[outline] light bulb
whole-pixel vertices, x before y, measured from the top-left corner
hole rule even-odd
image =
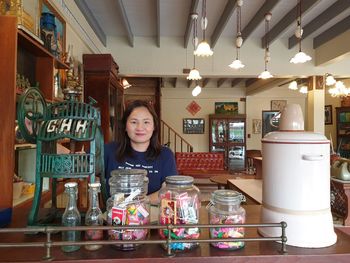
[[[192,95],[195,97],[199,95],[201,92],[202,88],[198,85],[192,90]]]
[[[298,88],[297,82],[296,81],[292,81],[289,85],[288,88],[292,90],[297,90]]]

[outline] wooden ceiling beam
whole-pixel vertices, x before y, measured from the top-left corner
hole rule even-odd
[[[350,16],[348,16],[333,26],[316,37],[314,38],[313,43],[313,48],[315,49],[327,42],[343,33],[349,29],[350,29]]]
[[[255,14],[251,20],[250,20],[246,26],[242,31],[242,36],[243,40],[246,40],[255,29],[264,21],[265,15],[266,13],[270,12],[273,8],[280,0],[266,0],[264,4],[262,6]]]
[[[177,80],[179,78],[176,77],[174,78],[173,79],[172,84],[174,88],[176,88]]]
[[[156,21],[157,31],[156,29],[157,35],[157,46],[159,49],[160,45],[160,0],[157,0],[156,3]]]
[[[74,0],[77,6],[82,13],[85,18],[98,38],[105,47],[106,47],[106,35],[104,31],[99,24],[96,19],[93,13],[88,6],[85,0]]]
[[[186,28],[184,38],[184,48],[186,48],[188,47],[188,43],[191,35],[191,30],[193,22],[191,16],[191,14],[196,12],[199,1],[200,0],[192,0],[190,10],[188,15],[187,20]]]
[[[116,2],[121,14],[121,19],[123,23],[127,33],[127,36],[129,44],[132,47],[134,47],[134,35],[131,29],[130,23],[129,22],[128,17],[126,13],[124,5],[122,0],[117,0]]]
[[[228,79],[226,78],[220,78],[219,80],[218,78],[217,85],[218,88],[223,85],[223,83]]]
[[[273,43],[273,41],[277,39],[284,31],[285,30],[296,21],[297,17],[297,15],[298,5],[297,5],[289,11],[270,31],[263,36],[261,40],[262,44],[262,47],[265,48],[265,40],[268,34],[269,39],[269,43]],[[306,11],[314,6],[319,0],[309,0],[307,1],[303,1],[301,12],[302,14],[306,12]],[[272,18],[273,20],[273,15]]]
[[[193,84],[194,82],[195,84],[194,80],[187,80],[187,85],[189,89]]]
[[[284,78],[273,78],[269,79],[260,79],[253,84],[246,88],[246,96],[248,96],[256,94],[260,92],[265,91],[278,86],[281,84],[294,79],[292,78],[288,78],[290,79]]]
[[[211,48],[214,48],[219,38],[228,22],[233,13],[236,6],[236,4],[237,0],[229,0],[226,5],[222,14],[221,15],[219,20],[215,28],[211,37]]]
[[[233,88],[234,87],[244,80],[244,78],[234,78],[236,79],[232,79],[231,82],[231,87]]]
[[[247,79],[245,82],[245,87],[249,87],[250,86],[259,80],[258,78],[250,78],[252,79]]]
[[[209,84],[210,79],[208,78],[204,78],[202,82],[202,87],[203,89],[206,85],[207,87],[208,82]]]
[[[305,38],[311,34],[322,26],[330,21],[330,20],[338,15],[350,7],[350,1],[348,0],[338,0],[328,8],[311,21],[307,24],[308,25],[303,26],[303,33],[302,37]],[[298,40],[294,34],[289,39],[288,44],[288,48],[290,49],[294,47],[294,46],[298,44]]]

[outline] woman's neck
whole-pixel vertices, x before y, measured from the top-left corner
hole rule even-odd
[[[138,152],[146,152],[149,146],[150,142],[140,143],[131,142],[131,146],[133,149],[134,150]]]

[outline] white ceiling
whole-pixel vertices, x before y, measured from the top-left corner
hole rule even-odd
[[[203,0],[81,0],[74,0],[101,41],[106,47],[108,37],[126,38],[125,45],[132,47],[137,47],[137,42],[133,38],[142,37],[155,38],[154,46],[162,47],[162,37],[184,37],[185,48],[191,44],[192,31],[190,15],[193,12],[198,12],[200,21]],[[298,0],[243,0],[242,13],[242,32],[244,40],[264,38],[265,32],[264,13],[272,12],[272,18],[270,24],[270,43],[279,38],[285,38],[291,41],[296,28],[297,10]],[[350,0],[302,0],[302,10],[307,9],[302,14],[302,26],[304,30],[303,38],[307,38],[315,44],[315,38],[326,42],[350,28]],[[236,0],[206,0],[208,24],[206,32],[206,38],[213,48],[220,37],[232,37],[233,43],[236,35],[236,15],[237,9]],[[198,23],[198,36],[201,40],[200,22]],[[287,48],[295,48],[295,44]],[[341,33],[331,34],[337,31]],[[331,27],[333,32],[329,32]]]
[[[136,37],[157,37],[157,6],[159,3],[160,37],[167,36],[167,37],[176,36],[184,36],[186,29],[187,20],[191,11],[191,0],[102,0],[98,1],[94,0],[75,0],[84,4],[88,7],[102,30],[106,36],[127,36],[127,32],[122,19],[122,12],[118,2],[120,2],[125,10],[126,17],[129,23],[132,34]],[[210,38],[224,11],[226,4],[231,1],[236,2],[235,0],[207,0],[207,15],[208,21],[207,36]],[[279,0],[275,6],[270,10],[272,17],[270,24],[270,30],[297,4],[297,0]],[[242,31],[245,28],[265,2],[264,0],[244,0],[242,10]],[[306,25],[338,0],[317,0],[315,4],[302,15],[302,25]],[[350,15],[350,8],[345,7],[337,16],[328,18],[328,22],[318,28],[310,37],[314,37],[323,32],[346,17]],[[236,7],[220,35],[226,37],[230,36],[234,37],[236,33]],[[250,36],[253,37],[263,37],[264,33],[264,24],[263,20],[253,31]],[[279,37],[290,37],[294,34],[295,26],[295,22],[285,28]],[[196,11],[201,17],[201,12],[202,0],[199,0]],[[309,0],[303,0],[302,5],[306,4]],[[297,15],[295,12],[295,19]]]

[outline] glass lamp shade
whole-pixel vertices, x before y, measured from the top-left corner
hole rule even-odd
[[[298,88],[297,82],[296,81],[292,81],[289,85],[288,88],[292,90],[297,90]]]
[[[312,58],[303,52],[301,52],[301,51],[297,53],[290,61],[290,63],[298,64],[300,63],[304,63],[311,60]]]
[[[188,80],[199,80],[203,77],[201,77],[198,70],[194,68],[190,71],[190,72],[188,76],[187,77]]]
[[[192,95],[195,97],[199,95],[200,94],[202,89],[201,88],[198,84],[192,91]]]
[[[243,68],[246,66],[238,59],[235,60],[228,66],[234,69],[238,69]]]
[[[268,79],[273,77],[273,75],[267,70],[264,71],[257,77],[263,79]]]
[[[196,47],[198,48],[194,51],[194,55],[199,56],[205,57],[212,56],[213,54],[213,52],[210,47],[208,43],[204,40]]]
[[[331,75],[327,75],[326,78],[326,85],[329,86],[336,84],[336,82],[335,78]]]
[[[349,95],[350,93],[350,88],[346,88],[343,82],[341,81],[337,81],[335,85],[335,87],[329,89],[329,93],[330,93],[332,97],[345,97]]]
[[[308,90],[307,86],[302,86],[301,88],[300,86],[299,92],[305,94],[309,93],[308,92]]]

